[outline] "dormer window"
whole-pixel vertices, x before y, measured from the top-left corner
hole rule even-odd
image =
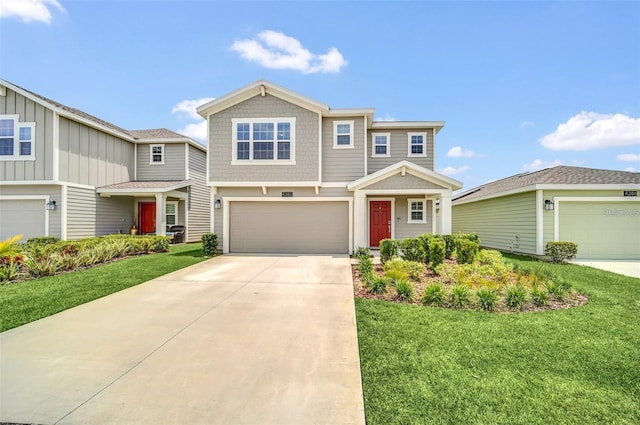
[[[295,118],[260,118],[258,119],[232,119],[233,131],[233,151],[232,164],[295,164]]]
[[[150,146],[150,163],[151,165],[155,165],[164,164],[164,144],[153,144],[151,145]]]
[[[354,148],[354,121],[334,121],[334,149],[345,148]]]
[[[424,132],[416,133],[418,132],[409,132],[408,135],[408,157],[423,157],[427,156],[426,151],[426,133]]]
[[[35,123],[27,123],[19,122],[19,115],[0,115],[0,160],[35,160]]]

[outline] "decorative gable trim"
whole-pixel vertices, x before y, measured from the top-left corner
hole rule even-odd
[[[347,187],[349,191],[361,190],[371,185],[397,174],[408,173],[429,182],[454,190],[458,190],[463,186],[461,182],[415,164],[404,160],[382,169],[376,172],[350,183]]]

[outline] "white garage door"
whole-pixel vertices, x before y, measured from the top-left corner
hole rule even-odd
[[[26,238],[42,236],[45,236],[45,215],[46,213],[44,200],[9,200],[5,199],[0,201],[0,240],[19,234],[23,234],[23,242]]]
[[[347,202],[230,202],[229,222],[229,251],[237,253],[278,253],[311,254],[347,254],[349,250],[349,210]]]
[[[578,253],[577,258],[590,259],[640,259],[640,202],[567,202],[560,202],[559,219],[559,239],[563,241],[571,241],[578,244]]]

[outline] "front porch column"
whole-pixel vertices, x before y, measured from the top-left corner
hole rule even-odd
[[[155,195],[156,201],[156,226],[155,230],[156,235],[165,236],[166,234],[166,215],[165,211],[166,209],[165,203],[166,205],[166,196],[161,193]]]
[[[451,234],[452,230],[452,197],[450,193],[449,194],[440,196],[440,212],[439,216],[440,224],[440,234]]]
[[[356,190],[354,193],[354,210],[353,212],[354,216],[353,220],[354,226],[354,250],[359,247],[369,247],[366,238],[367,234],[366,229],[366,195],[360,191]]]

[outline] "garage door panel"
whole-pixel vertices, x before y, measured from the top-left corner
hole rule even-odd
[[[578,258],[591,259],[640,259],[640,202],[604,202],[600,203],[588,202],[561,202],[560,207],[559,222],[559,239],[565,241],[571,241],[578,244]]]
[[[23,241],[28,238],[41,236],[45,235],[45,204],[43,200],[5,200],[0,200],[0,241],[12,236],[22,234],[23,236]]]
[[[348,253],[349,245],[348,202],[230,202],[229,245],[230,252],[261,253]]]

